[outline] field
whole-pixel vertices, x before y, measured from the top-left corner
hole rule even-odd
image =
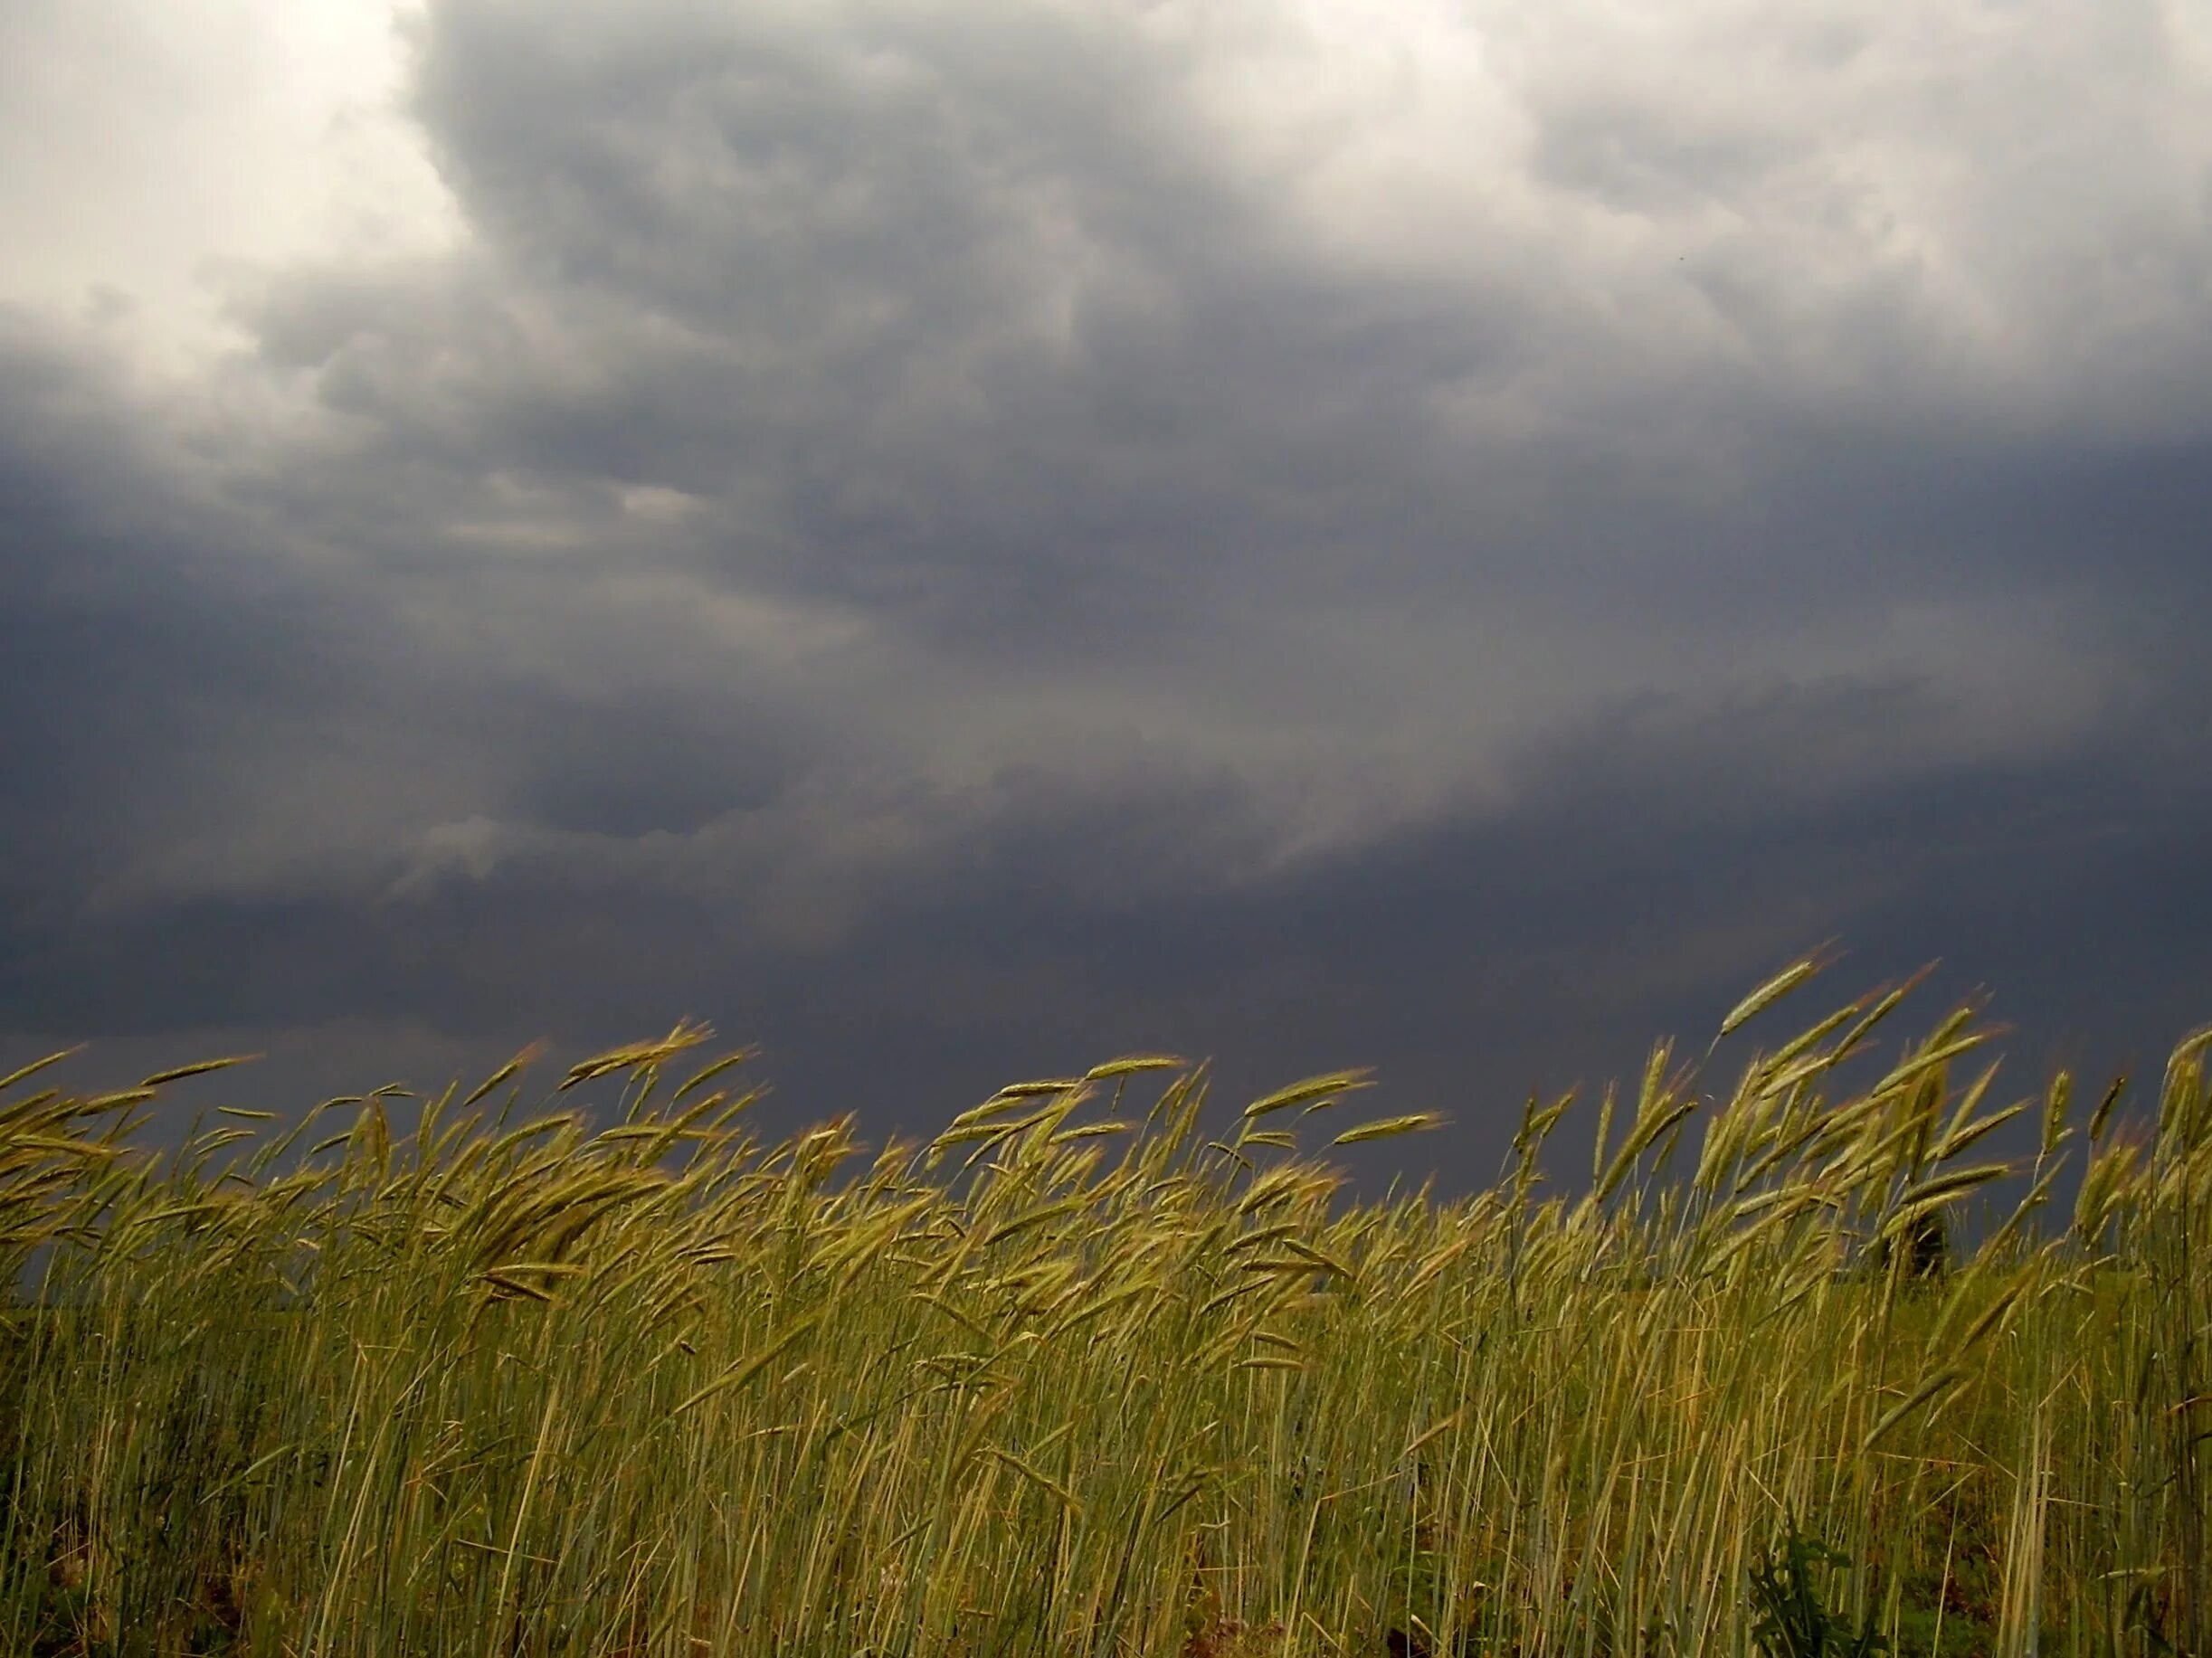
[[[1952,1014],[1863,1088],[1837,1087],[1840,1066],[1883,1037],[1910,985],[1862,998],[1744,1065],[1731,1094],[1659,1045],[1639,1086],[1602,1102],[1595,1161],[1564,1180],[1544,1146],[1571,1103],[1531,1101],[1499,1184],[1474,1198],[1354,1199],[1325,1163],[1335,1145],[1417,1131],[1422,1119],[1358,1122],[1359,1072],[1313,1078],[1207,1125],[1204,1070],[1144,1056],[1005,1090],[928,1143],[864,1151],[845,1120],[769,1147],[748,1135],[742,1053],[701,1066],[702,1028],[580,1065],[560,1087],[619,1086],[615,1108],[516,1117],[524,1061],[393,1123],[403,1102],[384,1090],[286,1123],[227,1110],[167,1151],[138,1143],[158,1091],[215,1060],[100,1100],[68,1096],[44,1062],[0,1084],[0,1264],[17,1290],[0,1336],[0,1650],[11,1653],[782,1655],[1719,1653],[2212,1653],[2207,1437],[2212,1437],[2212,1030],[2184,1042],[2142,1104],[2068,1082],[2002,1104],[1973,1012]],[[1723,1035],[1801,990],[1810,961],[1752,992]]]

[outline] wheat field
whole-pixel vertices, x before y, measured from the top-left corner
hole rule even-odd
[[[926,1143],[864,1149],[847,1118],[770,1146],[749,1132],[744,1051],[703,1064],[704,1028],[599,1056],[517,1115],[528,1056],[409,1113],[395,1090],[328,1103],[297,1122],[227,1107],[166,1150],[140,1143],[163,1087],[233,1062],[208,1060],[93,1100],[56,1086],[58,1055],[0,1082],[0,1255],[14,1290],[0,1337],[0,1651],[26,1653],[543,1654],[547,1658],[1543,1653],[2212,1653],[2206,1484],[2212,1424],[2212,1028],[2183,1041],[2142,1109],[2060,1075],[2027,1099],[1999,1102],[1988,1030],[1961,1008],[1864,1088],[1841,1088],[1838,1067],[1886,1037],[1912,983],[1865,995],[1744,1063],[1731,1091],[1659,1043],[1638,1085],[1599,1102],[1595,1160],[1563,1174],[1553,1133],[1573,1102],[1531,1099],[1500,1180],[1472,1198],[1358,1197],[1329,1163],[1336,1147],[1423,1129],[1429,1117],[1359,1121],[1360,1071],[1314,1077],[1213,1121],[1204,1067],[1144,1056],[1005,1089]],[[1751,994],[1723,1026],[1730,1035],[1816,976],[1809,957]],[[610,1111],[560,1108],[603,1077],[622,1090]]]

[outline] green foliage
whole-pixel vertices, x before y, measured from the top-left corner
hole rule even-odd
[[[1778,1554],[1751,1568],[1750,1584],[1756,1617],[1751,1635],[1765,1658],[1873,1658],[1890,1650],[1887,1643],[1870,1622],[1852,1635],[1846,1617],[1828,1608],[1822,1588],[1824,1568],[1848,1568],[1848,1557],[1821,1542],[1801,1535],[1793,1524]]]

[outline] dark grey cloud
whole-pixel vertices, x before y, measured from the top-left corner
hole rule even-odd
[[[1007,1079],[1150,1047],[1218,1056],[1229,1090],[1330,1065],[1377,1063],[1391,1095],[1464,1116],[1446,1162],[1486,1163],[1524,1093],[1630,1071],[1663,1029],[1695,1039],[1749,984],[1824,937],[1851,949],[1836,999],[1943,956],[1930,1002],[1986,982],[2029,1062],[2106,1063],[2212,1017],[2212,980],[2190,946],[2208,909],[2202,529],[2212,503],[2211,147],[2186,19],[2148,7],[2000,19],[1947,5],[1876,28],[1852,9],[1682,8],[1632,52],[1584,8],[1414,8],[1390,32],[1261,8],[633,5],[530,18],[489,0],[438,0],[412,23],[407,102],[465,232],[445,249],[356,247],[217,271],[234,345],[185,379],[142,373],[111,324],[18,308],[0,333],[0,1051],[90,1037],[132,1060],[158,1043],[271,1046],[268,1086],[369,1085],[340,1060],[486,1071],[536,1035],[581,1049],[699,1016],[765,1047],[792,1105],[919,1127]]]

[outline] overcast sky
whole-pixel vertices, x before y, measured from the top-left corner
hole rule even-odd
[[[778,1127],[858,1109],[864,1135],[928,1131],[1002,1083],[1152,1048],[1212,1059],[1225,1096],[1343,1065],[1378,1067],[1377,1107],[1446,1110],[1456,1126],[1382,1164],[1486,1178],[1527,1092],[1601,1085],[1670,1031],[1698,1049],[1743,990],[1827,938],[1849,953],[1771,1038],[1934,957],[1944,963],[1890,1047],[1986,985],[2022,1093],[2056,1065],[2150,1069],[2212,1007],[2212,12],[2185,0],[12,0],[0,22],[0,1068],[77,1040],[83,1087],[245,1047],[271,1057],[227,1088],[283,1107],[385,1081],[472,1081],[536,1037],[562,1061],[694,1018],[761,1048]]]

